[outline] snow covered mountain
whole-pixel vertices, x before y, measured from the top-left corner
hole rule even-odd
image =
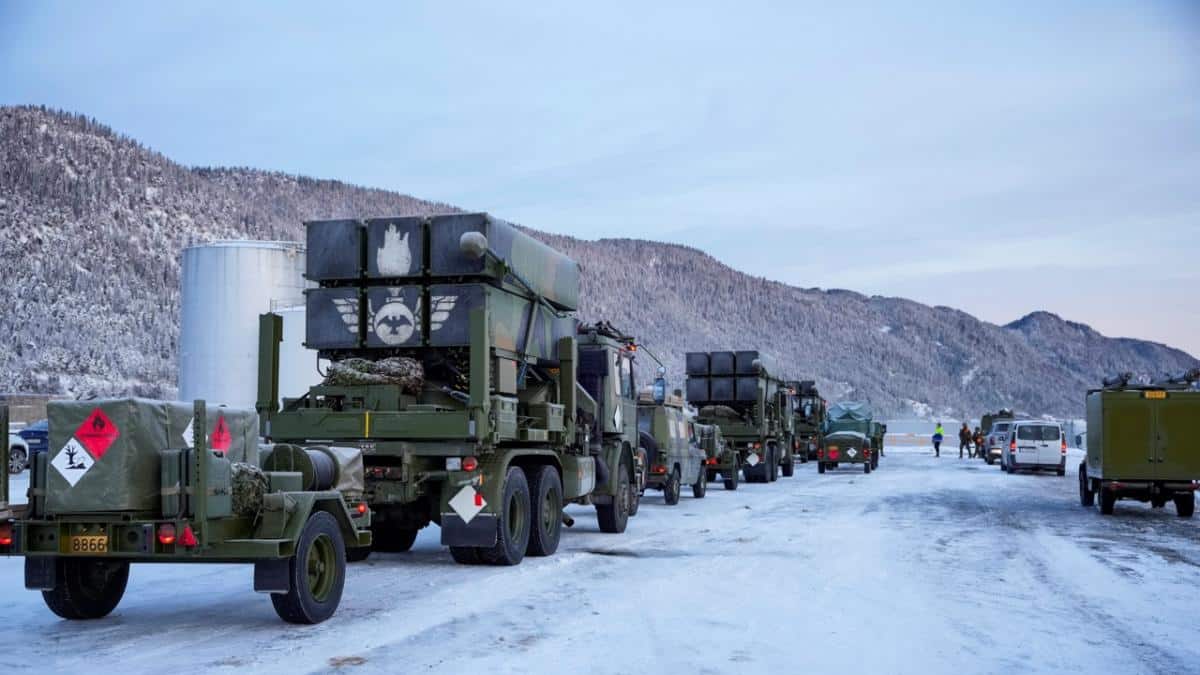
[[[245,169],[187,168],[84,117],[31,107],[0,107],[0,391],[173,396],[179,320],[180,251],[185,245],[220,238],[301,239],[303,219],[433,213],[456,209],[405,195],[330,181]],[[1078,415],[1085,389],[1113,371],[1158,372],[1194,367],[1198,360],[1179,350],[1140,340],[1107,338],[1086,327],[1040,311],[1003,327],[983,322],[959,310],[842,290],[803,289],[744,274],[693,248],[648,241],[623,239],[584,240],[534,231],[535,235],[575,257],[584,267],[584,318],[605,318],[637,335],[679,375],[685,350],[758,349],[769,353],[792,377],[817,379],[826,397],[867,399],[889,414],[974,414],[1004,405],[1039,414]]]

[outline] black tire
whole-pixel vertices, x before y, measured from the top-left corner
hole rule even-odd
[[[768,452],[768,461],[766,466],[767,472],[767,477],[766,482],[770,483],[778,481],[779,467],[779,459],[776,448],[772,447]]]
[[[1191,492],[1183,494],[1178,494],[1174,496],[1174,503],[1178,517],[1183,518],[1192,518],[1194,513],[1195,505],[1195,498]]]
[[[671,471],[663,488],[664,501],[666,505],[677,505],[680,499],[681,485],[681,478],[679,469],[676,465]]]
[[[480,552],[480,549],[473,547],[450,546],[450,552],[452,557],[456,563],[464,565],[478,565],[483,563]]]
[[[692,485],[693,497],[699,499],[706,497],[707,487],[707,472],[702,469],[696,483]]]
[[[782,464],[782,473],[783,477],[790,477],[794,476],[795,466],[795,460],[793,455],[792,459]]]
[[[1081,506],[1086,507],[1092,507],[1095,502],[1095,493],[1091,490],[1087,476],[1086,465],[1085,461],[1080,463],[1079,470],[1079,493]]]
[[[271,594],[271,600],[277,615],[286,622],[297,624],[314,624],[322,622],[332,616],[340,603],[345,581],[345,547],[340,528],[332,515],[322,510],[310,515],[301,532],[295,553],[289,561],[289,591],[285,594]]]
[[[345,559],[347,563],[355,563],[363,561],[367,559],[372,551],[372,548],[368,546],[362,547],[348,547],[345,552]]]
[[[114,610],[122,598],[126,588],[130,564],[126,561],[85,558],[59,558],[55,560],[57,584],[53,590],[42,592],[44,602],[53,613],[65,619],[74,620],[87,620],[105,617]]]
[[[617,482],[617,490],[610,504],[601,504],[596,506],[598,524],[601,531],[608,533],[622,533],[626,529],[632,503],[630,480],[630,467],[627,460],[623,457],[614,478]]]
[[[818,473],[823,475],[826,471],[826,466],[824,462],[818,462],[817,469],[818,467]]]
[[[385,553],[402,553],[410,550],[418,533],[418,529],[396,527],[385,521],[372,525],[372,550]]]
[[[530,467],[528,474],[532,499],[532,517],[528,544],[526,554],[532,556],[546,556],[553,555],[557,549],[561,537],[563,503],[562,484],[557,470],[552,466]]]
[[[871,468],[871,464],[868,460],[868,462],[864,462],[863,466],[864,468],[864,474],[870,474],[872,469]]]
[[[727,473],[726,477],[724,477],[724,488],[729,491],[733,491],[738,489],[739,481],[739,470],[735,463],[733,469]]]
[[[990,454],[985,459],[986,463],[990,466],[994,464],[994,459]]]
[[[1116,501],[1116,495],[1114,491],[1108,488],[1101,487],[1099,495],[1100,512],[1104,515],[1113,515]]]
[[[497,541],[493,547],[480,549],[480,556],[484,563],[499,566],[510,566],[519,564],[524,558],[531,536],[531,507],[530,488],[523,471],[517,467],[510,467],[506,473],[499,510]]]

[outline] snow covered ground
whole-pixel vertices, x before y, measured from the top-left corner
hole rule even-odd
[[[818,475],[813,464],[800,466],[796,477],[726,492],[715,482],[703,501],[686,496],[674,508],[652,492],[625,535],[602,535],[587,509],[574,509],[578,524],[566,532],[558,555],[512,568],[458,567],[438,544],[436,527],[422,532],[412,553],[379,556],[351,566],[340,612],[322,626],[296,627],[279,623],[266,597],[252,593],[250,567],[134,566],[126,598],[110,618],[81,624],[58,620],[43,605],[39,594],[23,590],[21,559],[0,559],[0,637],[7,646],[4,672],[87,671],[99,663],[127,674],[157,671],[357,672],[682,672],[955,673],[1058,672],[1179,673],[1200,671],[1196,608],[1200,603],[1200,524],[1134,502],[1120,502],[1112,519],[1077,505],[1073,450],[1067,475],[1008,475],[977,460],[934,459],[928,447],[894,448],[871,476],[845,470]]]

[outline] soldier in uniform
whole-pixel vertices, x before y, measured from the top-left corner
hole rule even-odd
[[[966,450],[969,458],[971,453],[972,437],[972,433],[967,423],[963,422],[959,432],[960,445],[959,450],[959,455],[960,459],[963,458],[964,449]]]

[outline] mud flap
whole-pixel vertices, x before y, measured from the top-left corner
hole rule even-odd
[[[290,586],[290,558],[276,559],[256,562],[254,566],[254,591],[262,593],[285,594],[289,592]]]
[[[462,517],[454,513],[441,513],[441,544],[449,546],[476,547],[493,547],[498,541],[498,526],[499,520],[497,514],[479,513],[468,522],[464,521]]]
[[[25,558],[25,589],[49,591],[54,590],[57,584],[56,571],[56,558],[49,556],[31,556]]]

